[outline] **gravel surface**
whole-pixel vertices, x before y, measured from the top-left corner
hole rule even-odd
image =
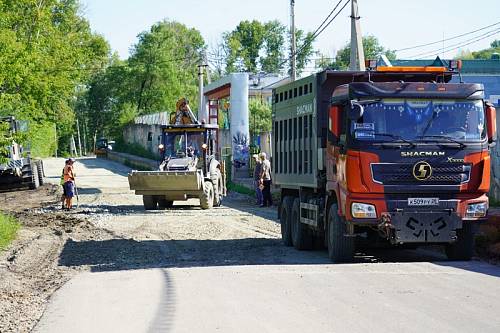
[[[59,202],[60,190],[58,183],[62,159],[45,160],[47,184],[36,190],[21,190],[0,194],[0,206],[2,210],[16,216],[22,224],[17,240],[5,251],[0,254],[0,332],[28,332],[34,327],[42,315],[50,296],[78,272],[120,270],[144,268],[204,266],[287,262],[290,250],[281,246],[279,224],[275,222],[276,216],[275,208],[261,209],[253,205],[251,199],[244,195],[232,194],[225,201],[223,206],[207,211],[199,209],[197,199],[186,202],[177,202],[173,208],[165,211],[144,211],[141,198],[129,191],[125,176],[129,169],[117,163],[95,159],[84,159],[77,162],[78,207],[70,212],[61,211]]]
[[[325,251],[298,251],[282,245],[275,207],[262,209],[254,206],[252,198],[232,193],[220,207],[212,210],[200,210],[197,200],[175,203],[173,208],[163,211],[144,211],[141,198],[128,189],[127,175],[129,168],[110,161],[90,158],[77,161],[78,208],[70,212],[61,212],[58,201],[60,186],[46,185],[35,191],[22,191],[0,194],[0,208],[18,217],[23,226],[16,241],[0,255],[0,332],[76,332],[111,331],[127,332],[166,331],[185,332],[208,331],[235,332],[316,331],[391,332],[411,327],[414,332],[432,329],[444,331],[470,331],[495,332],[500,325],[496,312],[500,305],[500,300],[491,296],[500,293],[500,268],[477,261],[449,263],[440,251],[383,250],[357,254],[355,265],[331,265]],[[58,184],[63,159],[44,160],[48,183]],[[401,313],[394,323],[391,313]],[[462,312],[465,302],[471,306]],[[325,312],[337,314],[325,317]],[[484,318],[495,318],[485,323]]]

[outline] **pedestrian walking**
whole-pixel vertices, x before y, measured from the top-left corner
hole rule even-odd
[[[261,207],[272,206],[271,185],[272,181],[271,176],[271,166],[270,162],[267,158],[267,154],[263,152],[260,154],[261,164],[261,172],[260,181],[263,186],[262,195],[263,193],[263,201]]]
[[[260,180],[261,177],[262,163],[257,154],[255,154],[252,156],[255,162],[254,175],[254,187],[256,194],[256,204],[260,206],[261,205],[263,204],[262,184]]]
[[[72,209],[72,202],[75,190],[75,183],[74,164],[75,160],[74,158],[70,158],[64,169],[64,181],[65,197],[66,209]]]

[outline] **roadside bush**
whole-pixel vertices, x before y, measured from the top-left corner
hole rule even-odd
[[[34,157],[44,157],[53,156],[55,151],[57,147],[56,134],[56,130],[54,124],[48,122],[38,123],[30,122],[29,125],[28,137],[28,141],[31,147],[31,155]]]
[[[0,213],[0,251],[6,248],[15,238],[20,225],[14,217]]]
[[[122,141],[117,141],[113,147],[113,150],[118,152],[127,153],[133,155],[150,159],[154,160],[158,160],[159,156],[153,153],[142,146],[140,144],[134,143],[129,144]]]

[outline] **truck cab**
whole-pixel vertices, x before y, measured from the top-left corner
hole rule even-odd
[[[307,249],[316,237],[328,247],[330,256],[335,261],[349,261],[354,257],[356,238],[371,243],[386,242],[395,246],[434,244],[444,245],[449,259],[468,259],[472,256],[474,237],[478,224],[486,219],[490,178],[490,146],[496,141],[495,108],[484,100],[484,90],[481,84],[467,83],[448,83],[455,71],[442,66],[430,67],[384,67],[365,72],[335,72],[319,74],[322,79],[316,81],[315,98],[321,102],[314,101],[311,119],[307,118],[308,137],[303,147],[307,149],[300,154],[301,142],[289,142],[275,149],[278,154],[276,182],[280,185],[283,197],[280,213],[285,244]],[[293,187],[287,174],[295,171],[293,166],[286,171],[278,165],[286,150],[289,159],[291,147],[291,158],[307,155],[306,167],[315,167],[306,176],[308,184]],[[305,136],[299,130],[294,134],[295,120],[288,120],[288,130],[300,140]],[[279,119],[280,110],[276,107],[274,119]]]

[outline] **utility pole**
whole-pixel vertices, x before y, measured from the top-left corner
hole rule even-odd
[[[295,20],[295,16],[294,12],[295,0],[290,0],[291,12],[291,29],[290,27],[291,33],[291,73],[290,77],[292,81],[296,81],[296,41]]]
[[[206,65],[204,63],[204,59],[200,60],[200,64],[198,66],[199,88],[199,93],[198,114],[198,121],[205,121],[207,124],[209,120],[207,115],[205,111],[204,95],[203,91],[204,87],[203,76],[203,72]]]
[[[83,129],[83,142],[84,154],[86,157],[87,153],[87,147],[86,130],[87,132],[86,128],[86,124],[85,120],[82,127]]]
[[[350,62],[349,69],[353,71],[365,71],[365,62],[361,31],[359,19],[360,19],[358,8],[357,0],[351,0],[351,39],[350,58]]]
[[[77,130],[78,140],[79,154],[81,158],[82,155],[82,150],[81,139],[79,123],[78,116],[76,119]]]

